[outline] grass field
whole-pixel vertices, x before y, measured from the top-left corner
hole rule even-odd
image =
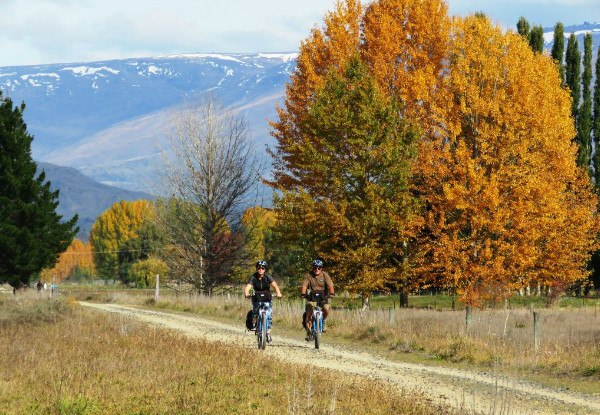
[[[0,295],[0,414],[123,414],[127,415],[158,414],[454,414],[449,408],[438,407],[420,396],[412,394],[403,396],[394,392],[386,384],[266,359],[259,351],[189,339],[177,333],[155,328],[121,317],[95,313],[79,308],[73,298],[59,295],[52,298],[32,292],[24,295]],[[243,302],[239,301],[236,307],[242,309]],[[213,307],[208,303],[203,303],[203,307]]]
[[[542,308],[546,301],[540,298],[534,302],[511,300],[505,308],[473,309],[471,325],[466,327],[464,310],[451,311],[451,297],[418,296],[410,298],[409,305],[420,304],[418,308],[401,309],[390,307],[389,297],[373,298],[373,304],[379,306],[374,310],[363,312],[355,306],[342,307],[352,299],[336,298],[332,301],[335,308],[328,322],[327,341],[356,346],[384,353],[391,358],[403,360],[499,371],[536,379],[546,384],[596,394],[600,392],[600,305],[596,299],[562,299],[554,308]],[[177,294],[163,289],[159,304],[154,304],[154,291],[96,291],[78,292],[82,299],[127,303],[197,313],[217,319],[224,319],[241,325],[250,303],[236,294],[216,295],[211,298],[201,296]],[[274,303],[275,330],[299,334],[302,309],[301,300],[284,299]],[[532,304],[540,317],[541,344],[537,352],[534,347]]]

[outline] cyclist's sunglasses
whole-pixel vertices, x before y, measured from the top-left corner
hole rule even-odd
[[[266,269],[266,267],[264,266],[257,266],[256,269]]]
[[[319,266],[315,266],[317,267],[313,267],[313,269],[317,270],[321,270],[323,268]]]

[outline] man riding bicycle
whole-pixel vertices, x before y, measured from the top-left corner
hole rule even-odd
[[[246,298],[252,298],[252,312],[253,318],[252,322],[254,327],[256,324],[260,305],[265,304],[267,308],[268,325],[269,329],[267,335],[267,342],[271,343],[272,339],[270,334],[272,323],[272,305],[270,287],[273,287],[276,293],[276,298],[281,298],[282,296],[279,288],[271,275],[266,274],[267,262],[263,260],[259,260],[256,264],[256,272],[251,276],[249,281],[244,290],[244,294]],[[250,296],[250,290],[254,289],[254,295]]]
[[[334,297],[334,287],[331,279],[327,272],[323,271],[323,261],[319,259],[315,259],[312,263],[312,271],[306,272],[301,289],[301,293],[302,297],[306,297],[307,289],[311,290],[311,295],[314,299],[315,293],[321,293],[321,300],[317,301],[307,301],[305,309],[305,315],[304,326],[307,332],[307,336],[306,340],[310,341],[312,315],[314,308],[318,305],[323,311],[323,325],[322,332],[326,332],[326,321],[330,310],[328,297]]]

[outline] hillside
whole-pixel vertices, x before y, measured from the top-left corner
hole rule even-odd
[[[142,199],[152,199],[151,194],[126,190],[103,184],[93,180],[73,168],[59,166],[43,162],[38,162],[38,171],[44,170],[53,190],[60,189],[57,212],[65,219],[69,219],[77,213],[79,217],[78,223],[80,230],[78,237],[86,241],[93,224],[99,215],[115,203],[122,200],[130,201]]]
[[[282,101],[285,84],[295,67],[295,54],[258,54],[192,54],[140,59],[130,59],[88,63],[75,63],[9,67],[0,67],[0,88],[10,96],[15,103],[25,102],[27,106],[24,116],[30,133],[35,137],[32,147],[33,157],[37,160],[76,168],[97,181],[133,190],[151,190],[152,176],[160,162],[159,149],[165,146],[173,112],[186,102],[193,103],[206,92],[214,93],[225,103],[243,112],[251,127],[253,139],[259,148],[270,141],[267,119],[275,117],[276,102]]]

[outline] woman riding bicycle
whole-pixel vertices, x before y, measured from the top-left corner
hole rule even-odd
[[[321,298],[318,302],[319,307],[323,310],[323,321],[322,332],[326,332],[326,321],[330,310],[328,298],[334,296],[334,288],[333,283],[329,275],[323,269],[323,260],[315,259],[312,263],[312,270],[305,275],[301,289],[301,296],[306,298],[307,288],[313,293],[321,293]],[[311,322],[313,311],[317,304],[317,301],[307,301],[305,309],[306,314],[304,323],[307,333],[306,341],[310,340],[311,330]]]
[[[270,329],[272,325],[272,305],[270,287],[274,288],[277,298],[281,298],[282,296],[279,288],[271,275],[266,274],[267,262],[263,260],[256,261],[256,272],[251,276],[249,281],[244,290],[244,294],[246,298],[252,298],[252,303],[253,325],[256,325],[259,309],[262,304],[266,305],[267,309],[268,326],[269,328],[267,335],[267,342],[271,343]],[[254,289],[254,295],[250,296],[250,290]]]

